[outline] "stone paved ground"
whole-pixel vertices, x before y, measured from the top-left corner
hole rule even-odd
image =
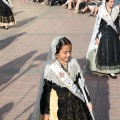
[[[1,26],[0,31],[0,120],[30,120],[31,115],[33,111],[37,93],[40,78],[40,74],[44,64],[51,41],[57,36],[61,35],[68,37],[72,41],[73,45],[73,56],[77,59],[80,64],[84,74],[88,88],[89,89],[93,104],[95,115],[96,120],[120,120],[120,76],[118,73],[118,79],[114,80],[103,74],[93,73],[88,70],[84,68],[85,62],[85,57],[89,43],[92,34],[95,18],[89,17],[88,18],[88,14],[82,15],[78,14],[74,14],[73,11],[69,11],[58,6],[51,7],[30,2],[26,2],[23,0],[10,0],[13,4],[14,8],[13,7],[14,14],[18,25],[12,27],[8,30],[4,30]]]

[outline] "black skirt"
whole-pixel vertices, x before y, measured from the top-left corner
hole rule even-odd
[[[10,7],[7,5],[2,1],[0,1],[0,26],[5,26],[14,25],[15,23],[15,21],[13,13]]]
[[[77,97],[70,92],[67,88],[62,88],[61,93],[59,90],[58,97],[59,95],[58,101],[59,101],[58,105],[59,107],[57,114],[58,114],[58,119],[61,120],[92,120],[92,119],[87,106],[86,107],[86,103],[85,103]]]
[[[87,106],[86,103],[85,103],[79,98],[69,91],[68,88],[64,87],[61,87],[56,84],[51,82],[47,80],[45,80],[44,91],[42,95],[42,97],[40,103],[40,108],[41,114],[50,114],[51,112],[50,113],[51,108],[49,108],[50,104],[50,99],[51,89],[54,89],[56,91],[58,98],[58,110],[55,112],[57,112],[57,116],[58,120],[92,120],[92,118],[89,111]],[[88,100],[90,101],[90,99],[87,93]]]
[[[101,26],[99,30],[102,36],[101,37],[99,45],[97,54],[96,59],[96,64],[97,69],[102,70],[111,71],[115,73],[120,72],[120,42],[118,33],[109,25],[107,25],[106,20],[105,22],[102,18],[101,25]]]

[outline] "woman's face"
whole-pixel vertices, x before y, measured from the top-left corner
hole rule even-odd
[[[68,61],[69,61],[69,59],[71,55],[72,49],[72,45],[68,44],[70,45],[67,45],[63,46],[57,55],[59,55],[57,57],[59,58],[57,58],[60,62],[64,63]]]
[[[110,1],[106,2],[107,5],[111,8],[112,8],[114,4],[114,0],[108,0]]]

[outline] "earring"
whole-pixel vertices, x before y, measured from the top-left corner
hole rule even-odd
[[[57,55],[56,53],[55,58],[58,59],[58,54]]]

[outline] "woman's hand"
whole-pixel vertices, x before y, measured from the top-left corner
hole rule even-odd
[[[99,45],[99,41],[100,42],[98,38],[96,38],[96,44]]]
[[[43,115],[42,116],[42,120],[49,120],[49,114],[45,114]]]
[[[92,104],[89,102],[87,105],[88,108],[91,112],[92,110]]]

